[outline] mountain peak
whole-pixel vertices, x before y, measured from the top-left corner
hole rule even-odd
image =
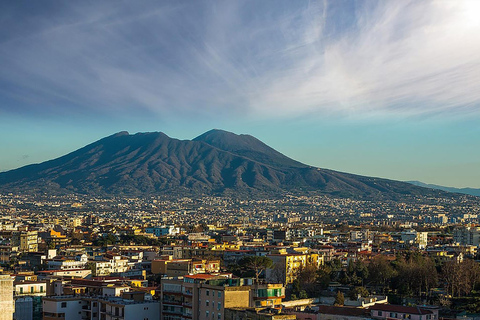
[[[264,143],[251,135],[242,134],[238,134],[218,129],[213,129],[193,139],[193,141],[201,141],[219,149],[241,155],[252,160],[271,164],[282,167],[306,167],[306,165],[289,158]]]
[[[117,133],[116,132],[113,136],[112,134],[113,137],[122,136],[130,135],[128,131],[121,131]]]

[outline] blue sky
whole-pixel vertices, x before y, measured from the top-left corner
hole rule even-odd
[[[289,156],[311,165],[343,171],[402,180],[415,180],[457,187],[480,187],[480,9],[480,1],[340,1],[272,1],[82,1],[61,3],[57,1],[2,1],[0,7],[0,171],[54,158],[117,131],[162,131],[172,137],[190,139],[212,128],[220,128],[238,133],[249,133]]]

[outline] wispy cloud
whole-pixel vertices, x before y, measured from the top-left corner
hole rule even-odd
[[[156,2],[128,3],[82,2],[65,8],[38,8],[28,11],[11,4],[5,5],[0,22],[3,30],[0,34],[0,111],[52,113],[90,113],[145,112],[164,115],[177,114],[193,114],[207,116],[222,114],[261,116],[286,116],[324,113],[399,115],[409,116],[451,113],[467,114],[480,112],[480,21],[476,15],[480,10],[480,3],[475,0],[458,1],[379,1],[375,2],[307,1],[185,2],[173,2],[160,5]]]

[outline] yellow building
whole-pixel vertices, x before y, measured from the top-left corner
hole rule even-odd
[[[38,250],[38,232],[36,231],[22,231],[20,234],[20,251],[27,252],[37,252]]]
[[[287,253],[285,249],[281,249],[276,252],[267,255],[273,262],[273,266],[266,270],[266,278],[267,282],[276,283],[289,284],[293,282],[300,271],[308,265],[313,265],[318,268],[319,266],[323,265],[324,261],[323,256],[316,253],[307,253],[307,251],[301,250],[293,250],[300,253]],[[295,249],[301,249],[300,247]]]

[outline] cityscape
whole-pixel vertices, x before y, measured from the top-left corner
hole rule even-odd
[[[162,196],[145,198],[26,195],[3,194],[0,199],[0,261],[7,276],[2,276],[2,309],[14,313],[16,319],[240,319],[244,317],[259,319],[305,319],[309,317],[339,317],[351,319],[382,319],[382,312],[389,318],[402,318],[427,316],[431,319],[464,317],[477,312],[475,289],[480,283],[480,266],[476,261],[480,253],[479,199],[468,196],[432,203],[432,199],[413,199],[408,203],[362,201],[324,196],[297,196],[289,194],[277,199],[247,200],[216,196],[197,198]]]
[[[313,0],[91,1],[0,1],[0,320],[480,320],[480,0]]]

